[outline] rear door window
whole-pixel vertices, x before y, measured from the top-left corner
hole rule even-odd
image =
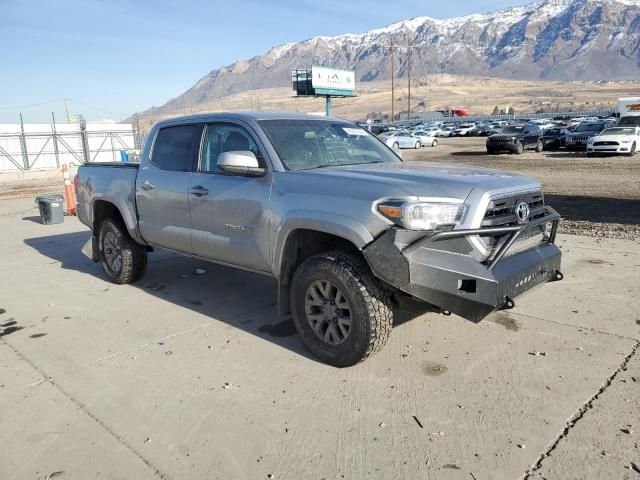
[[[184,172],[193,171],[197,161],[198,154],[202,130],[202,125],[193,124],[195,125],[183,125],[164,128],[160,129],[155,140],[154,147],[151,158],[151,162],[160,169],[173,171]]]

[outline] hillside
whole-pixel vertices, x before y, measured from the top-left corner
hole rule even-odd
[[[262,55],[213,70],[187,91],[160,107],[153,107],[139,115],[156,118],[214,103],[219,99],[244,91],[289,86],[292,68],[321,64],[354,69],[362,90],[365,82],[390,79],[391,49],[383,47],[391,43],[416,45],[412,58],[412,71],[418,85],[426,82],[425,77],[431,74],[456,74],[531,80],[615,80],[634,79],[640,77],[640,0],[544,0],[527,5],[489,13],[441,20],[428,17],[418,17],[360,34],[346,34],[333,37],[315,37],[302,42],[287,44],[272,48]],[[404,63],[397,73],[401,79],[406,75]],[[395,50],[400,60],[406,56],[406,51]]]

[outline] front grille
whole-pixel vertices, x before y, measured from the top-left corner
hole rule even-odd
[[[497,138],[491,138],[489,139],[489,143],[513,143],[513,138],[505,137],[499,137]]]
[[[619,144],[618,142],[614,141],[600,141],[598,142],[594,142],[593,146],[618,146]]]
[[[574,136],[572,135],[569,140],[569,141],[573,143],[578,142],[585,142],[587,141],[589,137],[588,135],[584,135]]]
[[[518,225],[516,218],[515,211],[516,206],[519,202],[523,201],[528,203],[530,211],[528,222],[543,217],[545,212],[544,194],[540,191],[532,191],[513,194],[508,196],[495,198],[491,200],[481,223],[481,227],[494,227]],[[504,241],[505,236],[497,237],[480,237],[491,250],[497,245]],[[538,232],[531,232],[534,235]]]

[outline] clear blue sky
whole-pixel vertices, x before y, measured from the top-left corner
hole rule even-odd
[[[65,111],[61,100],[37,106],[14,107],[69,97],[71,113],[83,113],[88,120],[121,118],[154,105],[160,105],[186,90],[211,70],[241,58],[247,58],[264,53],[270,47],[315,36],[362,32],[387,25],[397,20],[426,15],[439,18],[489,11],[527,2],[523,0],[458,0],[454,1],[398,0],[379,1],[341,0],[170,0],[143,1],[137,0],[0,0],[0,43],[2,47],[0,85],[0,123],[15,123],[21,110],[26,122],[49,122],[51,110],[62,121]]]

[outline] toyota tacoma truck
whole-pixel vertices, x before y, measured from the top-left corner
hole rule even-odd
[[[450,312],[476,323],[495,310],[514,307],[514,298],[537,285],[560,279],[561,254],[555,242],[560,215],[545,203],[541,186],[531,178],[499,171],[455,165],[402,161],[399,154],[361,127],[340,119],[299,114],[225,113],[176,118],[160,122],[151,129],[139,163],[90,163],[80,166],[77,180],[78,218],[94,232],[84,251],[101,265],[107,277],[116,284],[132,283],[144,276],[147,254],[158,248],[276,278],[279,314],[291,317],[304,344],[323,361],[341,367],[354,365],[381,349],[390,335],[395,310]]]

